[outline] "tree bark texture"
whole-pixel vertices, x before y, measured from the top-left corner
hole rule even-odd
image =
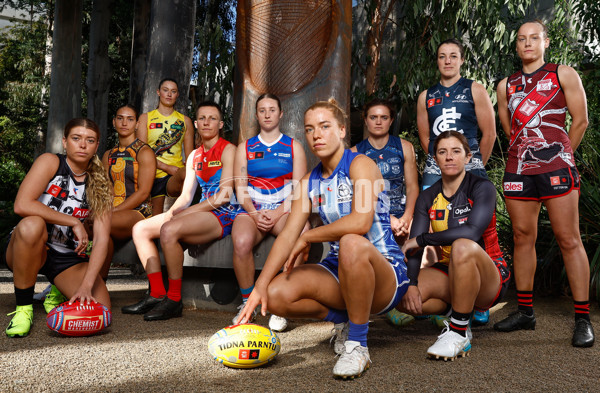
[[[87,116],[98,124],[101,132],[98,152],[101,154],[106,150],[107,134],[108,104],[108,99],[112,70],[108,53],[108,42],[111,11],[113,0],[94,0],[93,5],[91,21],[89,45],[89,58],[87,78],[86,82],[88,106]]]
[[[48,130],[46,140],[46,150],[50,152],[59,152],[63,151],[62,142],[63,130],[67,122],[73,118],[81,116],[81,48],[82,16],[83,4],[82,0],[56,0],[54,18],[51,80],[50,87],[50,98],[48,122]]]
[[[237,9],[236,40],[236,62],[234,92],[234,138],[240,143],[255,135],[258,130],[255,114],[255,104],[258,96],[267,92],[278,95],[282,102],[283,116],[280,126],[283,132],[299,141],[308,153],[304,135],[304,111],[315,102],[333,97],[349,113],[350,99],[349,95],[350,77],[352,8],[349,0],[239,0]],[[307,156],[309,167],[313,166],[317,160],[310,152]],[[345,129],[350,130],[348,121]]]
[[[185,114],[188,113],[188,97],[192,67],[196,2],[192,0],[175,0],[171,1],[157,0],[151,0],[151,12],[148,50],[142,99],[141,112],[145,112],[155,109],[158,104],[158,98],[156,92],[160,81],[165,78],[171,78],[177,81],[179,86],[179,97],[176,104],[176,110]]]
[[[151,11],[151,0],[135,0],[134,6],[133,29],[130,74],[129,97],[129,102],[139,110],[141,110],[144,85],[144,81],[149,44],[150,19]]]

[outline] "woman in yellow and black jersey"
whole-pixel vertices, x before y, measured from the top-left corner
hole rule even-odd
[[[466,355],[471,349],[471,333],[468,324],[473,310],[486,311],[501,299],[508,285],[510,274],[498,244],[495,215],[496,189],[490,181],[466,172],[465,167],[472,156],[466,138],[456,131],[445,131],[438,136],[434,145],[435,158],[441,170],[442,178],[420,194],[416,203],[410,238],[403,247],[403,252],[409,257],[407,263],[410,286],[398,309],[414,315],[431,314],[441,314],[451,309],[450,320],[445,322],[446,328],[435,344],[428,349],[428,355],[435,358],[451,359]],[[419,270],[422,251],[425,246],[440,246],[442,250],[440,261],[432,266]],[[434,233],[429,233],[430,225]]]

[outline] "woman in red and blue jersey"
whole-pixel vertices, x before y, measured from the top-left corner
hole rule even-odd
[[[232,177],[235,148],[232,144],[221,137],[220,132],[223,126],[222,112],[217,103],[207,101],[200,104],[197,110],[195,124],[202,139],[202,145],[189,154],[186,164],[186,174],[182,193],[168,211],[136,224],[133,230],[133,239],[140,259],[147,273],[151,291],[140,302],[122,308],[122,313],[135,314],[144,314],[144,320],[161,320],[181,316],[183,307],[181,299],[181,286],[184,256],[182,243],[193,244],[202,244],[225,237],[232,231],[232,208],[229,201],[233,191],[233,181]],[[164,287],[158,250],[153,240],[159,237],[167,268],[169,285],[168,293]],[[190,206],[198,185],[202,190],[202,197],[198,203]]]

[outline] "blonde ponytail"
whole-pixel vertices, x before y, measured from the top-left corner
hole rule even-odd
[[[113,208],[113,189],[108,178],[105,170],[99,157],[95,154],[90,161],[87,168],[86,191],[86,198],[91,210],[91,216],[92,218],[101,216]]]

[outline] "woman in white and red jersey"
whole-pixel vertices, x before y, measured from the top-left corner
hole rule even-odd
[[[510,141],[508,158],[503,184],[507,208],[512,221],[514,237],[514,268],[518,301],[518,310],[494,325],[495,330],[507,332],[522,329],[534,329],[536,322],[532,305],[532,295],[537,259],[535,249],[539,211],[542,203],[546,206],[555,236],[561,250],[574,301],[575,315],[575,327],[571,345],[578,347],[588,347],[594,344],[594,334],[589,318],[589,262],[580,237],[578,204],[579,200],[579,175],[576,168],[573,153],[581,142],[588,123],[586,95],[577,72],[569,66],[545,63],[544,54],[549,45],[546,27],[540,20],[522,24],[517,33],[516,51],[523,63],[522,70],[502,80],[498,86],[498,110],[503,129]],[[573,121],[568,133],[565,126],[565,119],[567,110]]]

